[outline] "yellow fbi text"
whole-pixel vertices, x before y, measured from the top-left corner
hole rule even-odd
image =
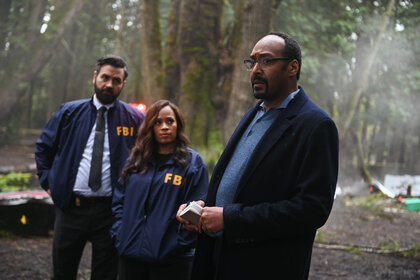
[[[134,127],[117,126],[116,128],[117,130],[117,135],[120,136],[120,135],[127,136],[133,136],[134,134]]]
[[[164,183],[168,183],[168,182],[172,181],[172,184],[176,186],[179,186],[183,184],[182,176],[178,175],[175,175],[171,173],[166,173],[164,181]]]

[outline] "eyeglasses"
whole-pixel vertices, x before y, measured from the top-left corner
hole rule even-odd
[[[265,67],[270,65],[273,61],[284,60],[293,60],[293,58],[271,58],[264,57],[260,58],[256,59],[258,60],[251,59],[247,59],[243,61],[245,66],[246,70],[251,71],[257,62],[259,63],[260,67],[264,68]]]

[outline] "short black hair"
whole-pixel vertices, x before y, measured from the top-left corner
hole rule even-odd
[[[123,68],[124,72],[124,80],[126,80],[128,76],[128,72],[127,68],[126,63],[120,56],[109,54],[106,55],[98,59],[96,65],[96,70],[97,74],[99,74],[101,67],[105,65],[110,65],[117,68]]]
[[[270,33],[266,35],[275,35],[280,37],[284,39],[285,43],[285,47],[283,53],[284,56],[287,57],[298,60],[299,65],[299,69],[297,73],[297,79],[298,81],[300,77],[300,73],[302,62],[301,50],[299,45],[297,41],[293,37],[288,34],[281,32],[270,32]]]

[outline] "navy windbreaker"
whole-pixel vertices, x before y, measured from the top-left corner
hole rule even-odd
[[[50,190],[53,201],[56,206],[63,209],[69,206],[72,192],[80,162],[92,128],[96,120],[97,110],[93,103],[92,98],[68,102],[59,107],[45,127],[40,137],[36,143],[35,159],[37,166],[37,172],[42,187],[46,190]],[[111,175],[111,185],[113,189],[117,183],[121,170],[135,142],[137,131],[141,123],[144,118],[144,114],[125,103],[117,99],[114,106],[108,111],[108,133],[110,149]]]
[[[192,258],[194,254],[194,247],[197,234],[184,229],[176,219],[177,210],[181,204],[191,201],[204,200],[207,194],[208,182],[208,171],[200,155],[192,149],[188,149],[191,158],[189,164],[183,169],[175,166],[172,159],[157,169],[153,159],[150,163],[148,171],[143,174],[132,174],[125,183],[118,184],[114,191],[113,206],[113,225],[111,231],[117,250],[121,256],[149,263],[171,263]]]

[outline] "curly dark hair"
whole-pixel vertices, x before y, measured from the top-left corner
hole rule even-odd
[[[176,143],[174,152],[172,157],[176,165],[182,168],[186,166],[188,161],[188,154],[187,147],[190,142],[185,132],[185,124],[183,116],[179,108],[171,102],[167,100],[159,100],[152,104],[147,111],[146,116],[140,127],[135,144],[131,151],[129,159],[122,171],[121,177],[125,181],[127,181],[131,174],[138,173],[146,173],[149,167],[149,161],[153,155],[157,153],[158,144],[155,138],[153,129],[159,113],[164,107],[169,106],[173,111],[176,117],[177,125],[177,135],[175,141]]]

